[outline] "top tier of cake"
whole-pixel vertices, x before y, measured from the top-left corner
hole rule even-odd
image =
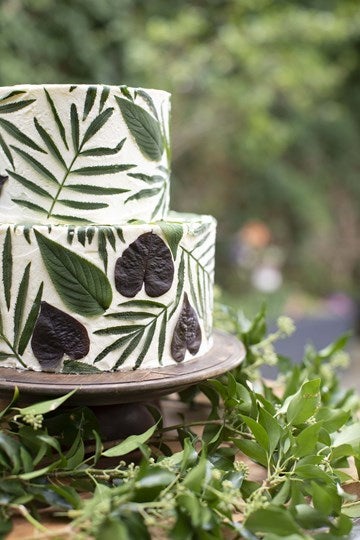
[[[124,86],[80,85],[24,85],[0,88],[0,214],[2,223],[58,223],[116,225],[134,220],[153,221],[162,219],[168,214],[170,161],[169,127],[170,96],[166,91],[133,89]]]

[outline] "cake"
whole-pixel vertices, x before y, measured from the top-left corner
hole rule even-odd
[[[0,88],[0,252],[1,260],[0,305],[0,366],[40,371],[74,373],[155,368],[190,361],[198,361],[212,347],[212,315],[215,237],[216,222],[213,217],[169,212],[170,156],[169,127],[170,95],[163,91],[99,85],[23,85]]]

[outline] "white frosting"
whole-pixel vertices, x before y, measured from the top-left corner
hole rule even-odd
[[[120,336],[93,334],[98,330],[121,324],[140,324],[136,322],[126,322],[108,318],[105,314],[118,313],[127,309],[118,305],[131,299],[123,296],[116,290],[114,282],[115,263],[127,247],[141,235],[147,232],[152,232],[159,236],[169,245],[160,224],[125,224],[121,230],[125,242],[121,242],[118,228],[114,227],[110,228],[116,241],[114,250],[110,243],[106,244],[108,261],[106,274],[113,290],[113,296],[111,304],[104,314],[92,317],[84,316],[70,310],[57,291],[42,258],[34,232],[34,228],[46,237],[94,264],[104,272],[104,261],[99,252],[98,235],[101,227],[95,227],[94,236],[90,245],[87,239],[84,246],[79,239],[79,232],[84,230],[76,226],[72,229],[65,225],[47,226],[37,225],[29,229],[27,241],[24,226],[0,225],[0,251],[2,275],[0,283],[0,308],[3,324],[3,334],[9,344],[13,343],[14,335],[14,314],[19,287],[26,267],[31,262],[28,292],[25,298],[23,324],[25,323],[41,283],[44,283],[42,300],[72,316],[86,328],[90,339],[90,353],[80,361],[91,365],[98,355]],[[164,294],[157,298],[149,298],[143,288],[134,299],[139,300],[153,300],[169,306],[166,334],[162,365],[174,365],[175,362],[171,355],[171,343],[174,331],[182,306],[184,292],[188,295],[190,303],[197,312],[202,334],[201,346],[195,357],[203,355],[211,348],[212,312],[213,301],[212,294],[213,286],[215,235],[215,220],[209,216],[182,215],[173,213],[167,223],[181,223],[183,228],[183,235],[178,247],[174,262],[175,272],[171,288]],[[159,337],[161,325],[157,324],[153,339],[141,365],[141,369],[159,367]],[[9,246],[5,247],[5,238],[10,229],[12,266],[11,298],[9,310],[5,300],[4,269],[11,263],[8,254]],[[95,364],[97,368],[105,371],[112,370],[125,347],[122,347],[111,352]],[[28,368],[36,370],[42,369],[33,353],[30,341],[21,359]],[[143,338],[120,369],[132,369],[144,345]],[[0,361],[0,365],[19,368],[23,367],[14,357]],[[184,270],[184,282],[180,300],[176,304],[181,265]],[[0,347],[2,353],[11,351],[7,343],[3,340]],[[185,361],[195,358],[187,351]],[[73,232],[72,244],[69,243],[69,230]],[[177,305],[174,313],[170,316],[172,309]]]
[[[71,92],[72,85],[24,85],[0,88],[0,176],[10,176],[3,184],[0,200],[0,212],[4,223],[72,223],[79,219],[96,224],[119,224],[140,218],[145,221],[164,218],[167,214],[169,201],[169,132],[168,127],[170,103],[170,96],[167,92],[156,90],[126,89],[122,92],[120,87],[114,87],[76,85]],[[163,151],[159,158],[149,157],[139,145],[124,118],[116,98],[140,107],[146,117],[134,119],[134,130],[140,130],[140,135],[149,137],[146,122],[150,118],[151,123],[162,136]],[[78,154],[74,144],[74,115],[71,122],[71,110],[75,105],[79,120],[79,136],[80,144],[93,121],[106,110],[112,110],[106,122],[81,148],[82,153],[96,148],[115,149],[122,140],[124,145],[117,153],[98,155]],[[120,188],[128,191],[120,194],[107,194],[85,193],[71,189],[75,184],[105,188]],[[85,168],[103,167],[112,165],[130,165],[128,169],[114,173],[87,174],[73,172]],[[47,135],[51,138],[61,158],[57,156],[44,139]],[[104,88],[109,90],[108,98],[102,103]],[[96,207],[90,209],[80,208],[85,202]],[[44,89],[52,100],[56,113],[52,109]],[[92,100],[88,93],[90,87],[96,97]],[[48,178],[46,171],[50,172],[55,181]],[[62,135],[60,123],[65,131]],[[145,175],[137,178],[131,175]],[[41,209],[36,211],[34,204]],[[66,204],[70,199],[72,206]],[[86,114],[86,102],[89,109]]]

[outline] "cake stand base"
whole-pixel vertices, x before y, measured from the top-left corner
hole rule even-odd
[[[102,435],[108,440],[120,439],[129,435],[143,432],[152,424],[152,417],[146,408],[146,404],[157,402],[160,397],[179,391],[208,379],[216,377],[238,366],[245,358],[245,349],[242,343],[233,336],[217,330],[214,333],[214,343],[212,348],[207,354],[184,363],[169,366],[133,371],[104,372],[93,374],[64,374],[17,370],[9,368],[0,368],[0,399],[11,397],[16,386],[20,391],[20,398],[22,405],[63,395],[75,389],[77,390],[66,402],[66,406],[89,406],[98,418],[103,431]]]

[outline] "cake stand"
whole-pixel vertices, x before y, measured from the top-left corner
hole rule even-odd
[[[143,431],[151,424],[152,418],[144,403],[155,402],[161,397],[179,391],[208,379],[216,377],[238,366],[245,358],[245,347],[236,337],[215,329],[213,347],[209,352],[202,356],[184,363],[150,369],[144,369],[133,371],[101,372],[93,374],[68,374],[15,370],[11,368],[0,368],[0,398],[11,396],[15,386],[19,388],[21,403],[29,403],[61,396],[75,389],[77,390],[66,402],[66,406],[89,406],[98,418],[105,431],[106,438],[114,439]]]

